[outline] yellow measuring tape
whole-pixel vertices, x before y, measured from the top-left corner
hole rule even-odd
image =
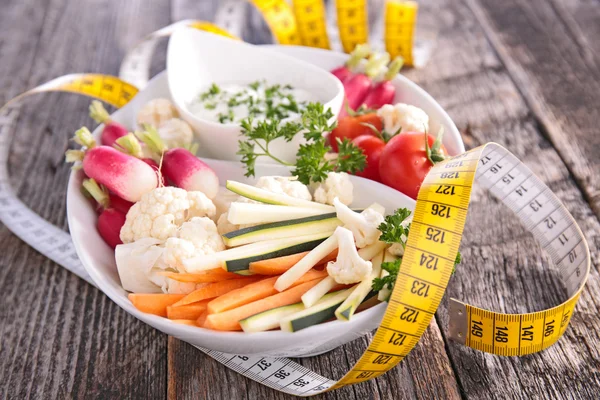
[[[555,343],[566,330],[575,306],[590,272],[590,255],[585,238],[573,218],[547,186],[513,155],[501,146],[492,142],[435,165],[428,174],[419,192],[408,240],[399,275],[384,316],[371,344],[353,368],[339,382],[327,379],[289,360],[233,355],[201,349],[230,368],[275,389],[301,396],[308,396],[374,378],[391,369],[406,356],[419,340],[437,309],[447,286],[462,237],[473,183],[478,181],[519,217],[525,226],[537,239],[559,269],[570,296],[564,303],[547,310],[526,314],[505,314],[488,311],[450,299],[450,338],[476,349],[500,355],[522,355],[539,351]],[[83,276],[69,243],[46,248],[35,238],[47,229],[49,236],[69,236],[45,225],[18,200],[8,185],[7,161],[9,141],[6,136],[15,119],[4,116],[10,107],[0,109],[0,218],[15,234],[60,264]],[[117,107],[126,105],[137,93],[136,87],[116,77],[98,74],[73,74],[58,78],[18,96],[15,100],[34,93],[54,91],[63,91],[82,94],[100,99]],[[259,363],[266,367],[254,373],[253,368]],[[59,248],[70,257],[56,255]]]
[[[326,49],[330,49],[330,42],[327,30],[326,13],[323,0],[293,0],[290,5],[284,0],[248,0],[261,14],[279,44],[290,45],[301,45]],[[418,7],[417,3],[413,1],[388,0],[385,4],[384,19],[384,40],[386,49],[392,57],[403,56],[406,66],[423,65],[431,52],[427,51],[416,54],[413,52],[415,37]],[[369,26],[367,6],[367,0],[335,0],[338,31],[342,47],[345,52],[351,52],[357,44],[369,43]],[[224,7],[240,7],[242,0],[229,0]],[[433,47],[433,40],[422,42],[423,47]]]

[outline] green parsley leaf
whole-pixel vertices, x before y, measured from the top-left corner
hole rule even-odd
[[[313,182],[321,182],[327,177],[327,173],[333,171],[334,167],[332,163],[325,159],[326,153],[332,149],[323,140],[307,143],[301,145],[297,153],[296,168],[292,171],[293,175],[297,176],[299,181],[307,185]]]
[[[338,138],[338,156],[335,170],[338,172],[345,172],[353,174],[363,170],[366,166],[366,156],[363,150],[354,144],[350,139],[346,138],[342,141]]]
[[[378,228],[382,233],[379,240],[389,244],[398,243],[403,243],[408,236],[410,226],[403,226],[402,223],[411,215],[411,211],[406,208],[399,208],[391,215],[385,216],[384,221],[380,224]]]

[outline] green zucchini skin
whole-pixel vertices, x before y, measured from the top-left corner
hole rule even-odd
[[[257,225],[256,226],[244,228],[224,234],[223,237],[229,239],[233,239],[239,236],[241,236],[258,231],[270,230],[289,226],[335,218],[336,218],[336,213],[327,213],[308,217],[270,223]]]
[[[338,307],[342,304],[344,300],[343,300],[325,309],[310,315],[290,321],[292,330],[294,332],[304,329],[309,327],[326,321],[335,318],[335,312]],[[363,303],[379,293],[371,290],[363,301]],[[332,295],[338,292],[335,292],[330,294]]]
[[[226,270],[230,272],[234,272],[242,270],[248,270],[251,262],[267,259],[285,256],[311,250],[325,240],[327,238],[322,238],[286,247],[273,251],[253,256],[247,257],[226,261],[225,262]]]
[[[311,234],[318,232],[334,231],[336,227],[342,224],[337,218],[335,213],[329,213],[320,215],[277,222],[265,224],[244,228],[222,235],[225,244],[229,247],[235,247],[246,244],[259,242],[265,240],[294,237]]]

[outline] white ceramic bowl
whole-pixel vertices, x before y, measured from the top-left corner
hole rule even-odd
[[[344,99],[344,90],[340,81],[323,69],[283,54],[268,49],[204,32],[191,28],[182,28],[171,36],[167,53],[167,70],[169,86],[172,98],[182,118],[192,126],[201,145],[214,159],[239,160],[240,158],[236,153],[242,129],[238,123],[223,124],[200,118],[191,112],[188,105],[213,83],[220,85],[226,83],[245,84],[264,79],[270,84],[289,84],[298,89],[306,90],[314,96],[314,100],[323,104],[326,109],[331,109],[335,116],[339,113]],[[280,139],[270,142],[270,151],[278,157],[288,162],[293,162],[299,145],[304,142],[302,135],[298,135],[290,142]]]
[[[322,353],[364,335],[378,326],[385,309],[385,304],[381,304],[357,314],[350,322],[332,321],[292,333],[277,331],[250,334],[239,332],[219,332],[176,324],[166,319],[140,312],[128,300],[127,293],[121,286],[114,259],[113,251],[105,244],[95,229],[96,214],[88,201],[80,192],[82,173],[72,172],[69,183],[67,197],[67,212],[70,231],[78,254],[86,270],[100,289],[116,303],[130,314],[161,331],[197,346],[230,353],[249,354],[260,354],[272,356],[304,356]],[[458,131],[448,116],[430,96],[417,86],[401,76],[397,83],[402,91],[399,95],[402,100],[423,108],[430,115],[432,130],[443,124],[447,133],[444,138],[444,144],[451,155],[465,151]],[[355,206],[364,208],[376,200],[390,211],[399,207],[414,208],[414,201],[397,191],[376,182],[352,176],[355,187]],[[127,105],[110,116],[113,120],[130,127],[138,109],[150,99],[160,97],[169,97],[166,73],[161,73]],[[277,46],[272,49],[296,56],[328,70],[342,63],[345,55],[307,48]],[[239,163],[233,162],[204,159],[215,170],[222,182],[226,179],[246,181]],[[259,165],[256,176],[288,174],[285,168],[273,165]]]

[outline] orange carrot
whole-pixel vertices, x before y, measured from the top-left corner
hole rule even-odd
[[[249,265],[249,270],[255,274],[268,275],[279,275],[284,273],[304,257],[309,251],[280,257],[252,262]],[[333,260],[337,257],[337,250],[335,250],[317,264],[318,265],[326,263]]]
[[[208,303],[208,310],[209,314],[221,312],[235,308],[243,305],[278,293],[274,285],[279,276],[275,276],[248,285],[240,289],[233,290],[215,299]],[[298,285],[302,283],[327,276],[327,271],[310,270],[293,284]]]
[[[249,265],[249,270],[254,273],[265,275],[279,275],[285,272],[303,258],[309,251],[298,253],[285,256],[262,260],[251,262]]]
[[[206,319],[208,315],[208,311],[204,311],[198,318],[196,321],[196,325],[200,327],[204,327]]]
[[[128,296],[129,299],[137,309],[143,312],[160,316],[167,317],[167,307],[172,305],[186,296],[185,294],[165,294],[161,293],[153,294],[144,294],[130,293]]]
[[[253,283],[264,278],[261,276],[258,277],[252,276],[239,279],[226,280],[209,284],[200,288],[189,294],[174,304],[175,307],[177,307],[196,302],[217,297],[227,293],[233,290],[241,288],[251,283]]]
[[[200,314],[206,310],[208,302],[213,299],[207,299],[194,303],[188,304],[181,306],[175,306],[175,305],[167,307],[167,317],[170,319],[183,319],[194,320],[198,318]]]
[[[196,320],[177,319],[173,320],[172,321],[172,322],[185,325],[197,327]]]
[[[159,272],[159,274],[180,282],[197,283],[209,283],[216,282],[229,279],[239,279],[241,275],[225,271],[224,269],[220,268],[213,269],[197,273],[180,273],[167,271],[163,271]]]
[[[287,290],[251,303],[221,313],[209,314],[204,323],[204,327],[215,330],[230,331],[242,330],[239,321],[245,318],[258,313],[275,308],[300,302],[303,294],[318,283],[321,279],[316,279],[296,286]]]

